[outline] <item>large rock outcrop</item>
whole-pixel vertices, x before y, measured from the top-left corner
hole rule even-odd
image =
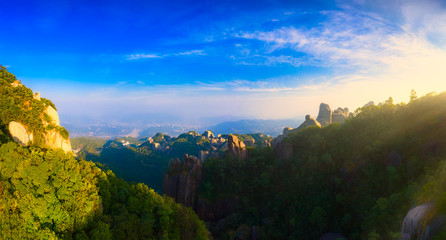
[[[326,126],[332,123],[332,113],[331,109],[328,104],[322,103],[321,102],[319,109],[319,111],[318,116],[316,120],[323,126]]]
[[[51,130],[47,130],[44,135],[45,140],[45,144],[47,147],[54,148],[60,148],[66,152],[71,152],[72,150],[71,143],[68,137],[66,140],[61,134],[61,133],[57,131],[54,129]]]
[[[446,216],[433,214],[434,208],[434,202],[427,202],[422,204],[411,209],[407,214],[404,220],[401,231],[401,240],[429,240],[434,239],[435,235],[445,226],[446,222]]]
[[[71,152],[72,150],[68,131],[60,126],[60,120],[57,111],[52,105],[48,103],[49,101],[40,97],[40,93],[34,93],[30,96],[26,97],[17,97],[17,106],[20,106],[21,116],[6,120],[8,125],[8,130],[14,141],[24,146],[28,146],[32,144],[35,144],[41,147],[54,148],[60,148],[66,152]],[[15,81],[10,85],[15,88],[27,88],[18,81]],[[33,103],[42,108],[38,108],[32,109]],[[45,109],[39,113],[34,109]],[[32,114],[24,118],[22,117],[27,114]],[[32,121],[27,120],[27,118],[32,118]]]
[[[9,124],[9,131],[14,141],[24,146],[28,146],[33,140],[33,135],[32,133],[28,133],[27,129],[21,123],[13,121],[12,120]]]
[[[48,124],[55,124],[56,126],[60,126],[60,122],[59,117],[57,112],[52,106],[48,106],[45,110],[45,112],[43,113],[47,114],[50,119],[49,120]]]
[[[316,126],[321,127],[321,124],[315,119],[310,115],[306,115],[305,120],[297,129],[300,129],[305,128],[311,126]]]
[[[210,139],[215,138],[215,137],[212,131],[208,130],[207,130],[201,135],[203,136],[207,139]]]
[[[344,108],[344,109],[339,107],[339,108],[333,111],[332,119],[333,123],[344,123],[346,119],[350,117],[350,113],[348,108]]]
[[[248,156],[248,152],[246,147],[244,143],[237,138],[237,136],[231,134],[228,138],[228,153],[232,155],[234,157],[243,160],[247,158]]]
[[[173,198],[177,202],[189,207],[195,208],[196,206],[198,194],[198,187],[200,183],[202,175],[202,166],[200,160],[196,157],[185,154],[183,157],[183,163],[178,159],[173,160],[170,165],[168,172],[164,176],[162,189],[163,193]]]

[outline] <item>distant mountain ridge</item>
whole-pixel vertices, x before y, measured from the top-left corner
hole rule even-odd
[[[80,137],[97,137],[107,139],[113,139],[119,137],[124,137],[128,136],[136,138],[140,138],[152,136],[159,132],[171,136],[178,136],[183,133],[190,131],[203,132],[206,130],[210,130],[216,134],[224,134],[237,133],[242,134],[257,133],[261,133],[275,137],[282,133],[283,128],[289,126],[298,127],[303,121],[295,119],[241,119],[243,120],[226,121],[213,125],[205,125],[201,126],[191,125],[177,125],[173,124],[157,125],[146,127],[133,127],[116,124],[109,124],[105,123],[90,125],[90,126],[73,123],[64,123],[64,126],[70,131],[70,135],[75,138]]]

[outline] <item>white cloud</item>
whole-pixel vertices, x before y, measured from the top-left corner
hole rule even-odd
[[[203,50],[192,50],[188,51],[182,52],[175,54],[173,55],[206,55],[206,52]]]
[[[166,57],[177,56],[186,56],[195,55],[200,56],[207,55],[207,53],[203,50],[191,50],[187,51],[175,53],[159,54],[142,54],[144,53],[136,54],[125,55],[126,60],[130,60],[149,59],[162,58]]]
[[[326,20],[311,28],[287,26],[269,31],[243,32],[233,36],[242,38],[243,44],[235,44],[237,54],[231,54],[234,60],[242,64],[274,66],[276,64],[287,64],[297,67],[308,65],[333,69],[331,73],[306,76],[285,76],[254,81],[240,80],[232,80],[225,82],[201,82],[173,85],[138,86],[138,89],[129,89],[122,86],[85,93],[83,89],[70,98],[65,95],[55,98],[56,104],[67,105],[60,109],[78,109],[80,114],[101,112],[104,106],[113,106],[109,111],[121,110],[127,112],[142,112],[156,114],[163,111],[193,118],[211,117],[225,115],[233,115],[257,118],[287,118],[308,114],[317,115],[319,102],[327,102],[332,108],[349,107],[352,111],[371,100],[379,102],[392,96],[396,102],[408,100],[411,89],[415,89],[420,96],[432,91],[446,91],[446,50],[440,39],[446,39],[446,13],[434,5],[412,4],[400,7],[404,22],[400,24],[389,22],[377,15],[352,9],[323,12]],[[127,55],[128,60],[154,57],[201,55],[206,53],[202,50],[192,50],[170,54],[139,54]],[[250,45],[249,40],[262,43]],[[78,96],[87,96],[79,100]]]
[[[129,60],[148,59],[155,58],[159,58],[163,57],[156,54],[129,54],[131,55],[126,55],[126,59]]]

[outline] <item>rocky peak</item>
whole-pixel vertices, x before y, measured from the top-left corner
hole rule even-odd
[[[316,126],[321,127],[321,124],[315,119],[310,115],[306,115],[305,120],[297,129],[300,129],[305,128],[311,126]]]
[[[319,111],[318,116],[316,120],[323,126],[326,126],[332,123],[332,113],[331,109],[328,104],[322,103],[321,102],[319,109]]]
[[[234,157],[243,160],[247,158],[248,157],[248,153],[247,149],[245,145],[242,141],[239,141],[238,137],[234,135],[230,134],[228,138],[228,152]]]
[[[168,172],[164,176],[162,193],[173,198],[177,202],[189,207],[195,207],[197,202],[198,192],[198,187],[201,181],[202,173],[202,166],[200,160],[194,156],[190,156],[186,153],[183,157],[183,163],[178,158],[172,161],[170,164]]]

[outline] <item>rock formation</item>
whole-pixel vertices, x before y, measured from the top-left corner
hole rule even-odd
[[[72,151],[71,144],[70,140],[68,139],[63,138],[63,137],[59,132],[54,129],[50,130],[47,130],[44,135],[45,141],[46,146],[52,148],[60,148],[66,152],[70,152]]]
[[[315,119],[310,115],[306,115],[305,120],[297,129],[300,129],[305,128],[311,126],[316,126],[321,127],[321,124]]]
[[[215,137],[212,131],[208,130],[207,130],[201,135],[208,139],[215,138]]]
[[[184,205],[188,207],[196,207],[198,192],[198,187],[200,183],[202,174],[202,168],[200,160],[196,157],[185,154],[183,157],[183,163],[178,159],[173,160],[170,165],[168,172],[164,175],[163,184],[163,193],[175,199],[175,201]]]
[[[60,131],[60,122],[58,114],[56,110],[52,107],[48,106],[42,114],[42,122],[45,127],[51,124],[52,128],[46,129],[41,133],[36,133],[28,131],[27,127],[16,121],[11,121],[9,124],[9,131],[15,142],[16,142],[24,146],[27,146],[34,142],[34,136],[37,134],[42,134],[44,141],[45,147],[52,148],[60,148],[66,152],[70,152],[72,151],[70,139],[63,137]]]
[[[45,109],[44,113],[48,115],[51,119],[49,123],[48,121],[48,124],[55,124],[56,126],[60,126],[60,122],[59,117],[57,111],[51,106],[49,106]]]
[[[332,123],[332,113],[331,109],[328,104],[322,103],[321,102],[319,109],[319,111],[318,116],[316,120],[323,126],[326,126]]]
[[[29,134],[24,126],[20,123],[13,121],[12,120],[9,124],[9,131],[15,142],[16,142],[24,146],[28,146],[31,141],[32,143],[33,139],[33,134],[31,133]]]
[[[339,107],[339,108],[333,111],[332,120],[333,123],[341,123],[341,124],[345,122],[345,118],[346,119],[350,117],[350,113],[348,108],[344,108],[344,109]]]
[[[283,130],[283,137],[286,137],[294,130],[290,127],[285,127]]]
[[[446,223],[446,216],[442,215],[436,216],[432,212],[434,208],[434,202],[427,202],[422,204],[411,209],[407,214],[405,218],[402,226],[401,233],[402,238],[399,240],[424,240],[433,239],[438,232],[443,228]]]
[[[238,140],[237,136],[231,134],[228,138],[228,152],[234,157],[243,160],[247,158],[248,156],[247,148],[243,142]]]
[[[255,139],[251,138],[248,138],[244,140],[244,145],[245,143],[246,147],[254,147],[255,145]]]

